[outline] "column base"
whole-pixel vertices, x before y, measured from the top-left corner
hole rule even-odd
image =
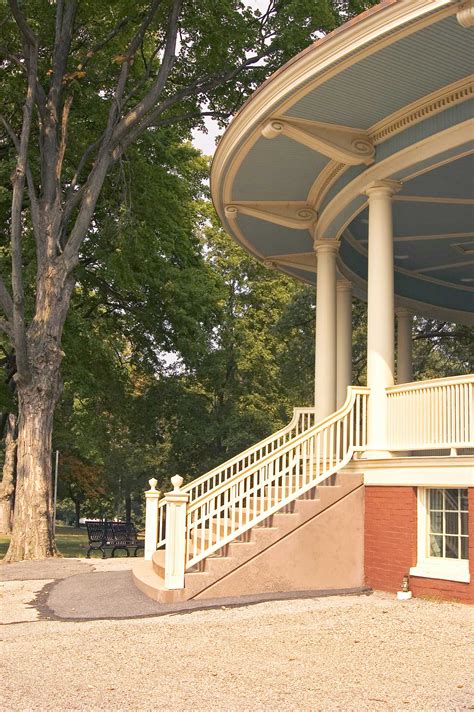
[[[394,457],[393,453],[389,451],[385,450],[366,450],[360,455],[360,459],[389,459]]]

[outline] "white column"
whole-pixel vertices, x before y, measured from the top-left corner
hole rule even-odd
[[[352,286],[350,282],[346,280],[338,280],[336,289],[337,295],[337,408],[340,408],[345,402],[347,395],[347,390],[352,382]]]
[[[368,322],[367,345],[367,384],[370,389],[368,416],[368,451],[365,457],[391,457],[386,448],[387,438],[387,401],[385,389],[394,384],[394,275],[392,197],[400,185],[392,181],[384,180],[371,183],[365,191],[369,198],[368,257]]]
[[[317,420],[322,420],[336,410],[336,257],[340,244],[335,240],[316,240],[314,245],[317,257],[317,285],[316,308],[315,404]]]
[[[158,509],[161,492],[156,490],[157,480],[153,478],[149,480],[150,490],[145,492],[146,504],[145,538],[144,551],[144,558],[150,561],[155,551],[156,551],[158,538]]]
[[[171,479],[174,489],[171,493],[166,493],[165,497],[167,510],[166,515],[166,537],[165,560],[165,588],[170,589],[184,589],[185,573],[186,543],[186,523],[187,503],[189,498],[189,494],[179,491],[184,479],[177,475]]]
[[[397,383],[407,383],[413,381],[412,345],[412,334],[413,314],[409,309],[400,308],[396,310],[397,320]]]

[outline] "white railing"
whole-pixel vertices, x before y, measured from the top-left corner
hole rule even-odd
[[[388,411],[388,449],[392,451],[403,450],[438,450],[474,447],[474,374],[470,375],[401,384],[387,389]]]
[[[316,412],[314,407],[294,408],[292,419],[286,426],[201,476],[195,479],[180,489],[180,491],[189,494],[189,501],[191,502],[203,496],[231,478],[235,478],[248,468],[267,457],[297,436],[314,426],[316,419]],[[157,548],[162,548],[166,542],[166,502],[163,498],[158,505],[158,535]]]
[[[188,502],[186,510],[186,534],[185,569],[188,569],[242,534],[335,473],[349,461],[355,451],[364,449],[366,445],[366,419],[368,388],[353,387],[349,389],[347,401],[339,411],[295,437],[255,463],[248,466],[239,475],[228,480],[194,501]]]

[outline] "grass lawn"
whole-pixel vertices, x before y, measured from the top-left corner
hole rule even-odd
[[[56,531],[56,540],[60,553],[65,557],[71,558],[76,557],[86,557],[88,540],[86,530],[63,526],[57,526]],[[3,557],[7,550],[9,542],[9,536],[0,535],[0,558]],[[117,552],[118,556],[123,552]],[[101,556],[100,551],[98,556]]]

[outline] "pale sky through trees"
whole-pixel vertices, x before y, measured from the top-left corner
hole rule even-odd
[[[205,122],[208,132],[207,134],[195,129],[192,133],[193,137],[193,145],[200,149],[205,155],[213,156],[216,146],[215,140],[221,131],[216,121],[210,118],[206,118]],[[248,5],[263,12],[268,6],[270,0],[248,0]]]

